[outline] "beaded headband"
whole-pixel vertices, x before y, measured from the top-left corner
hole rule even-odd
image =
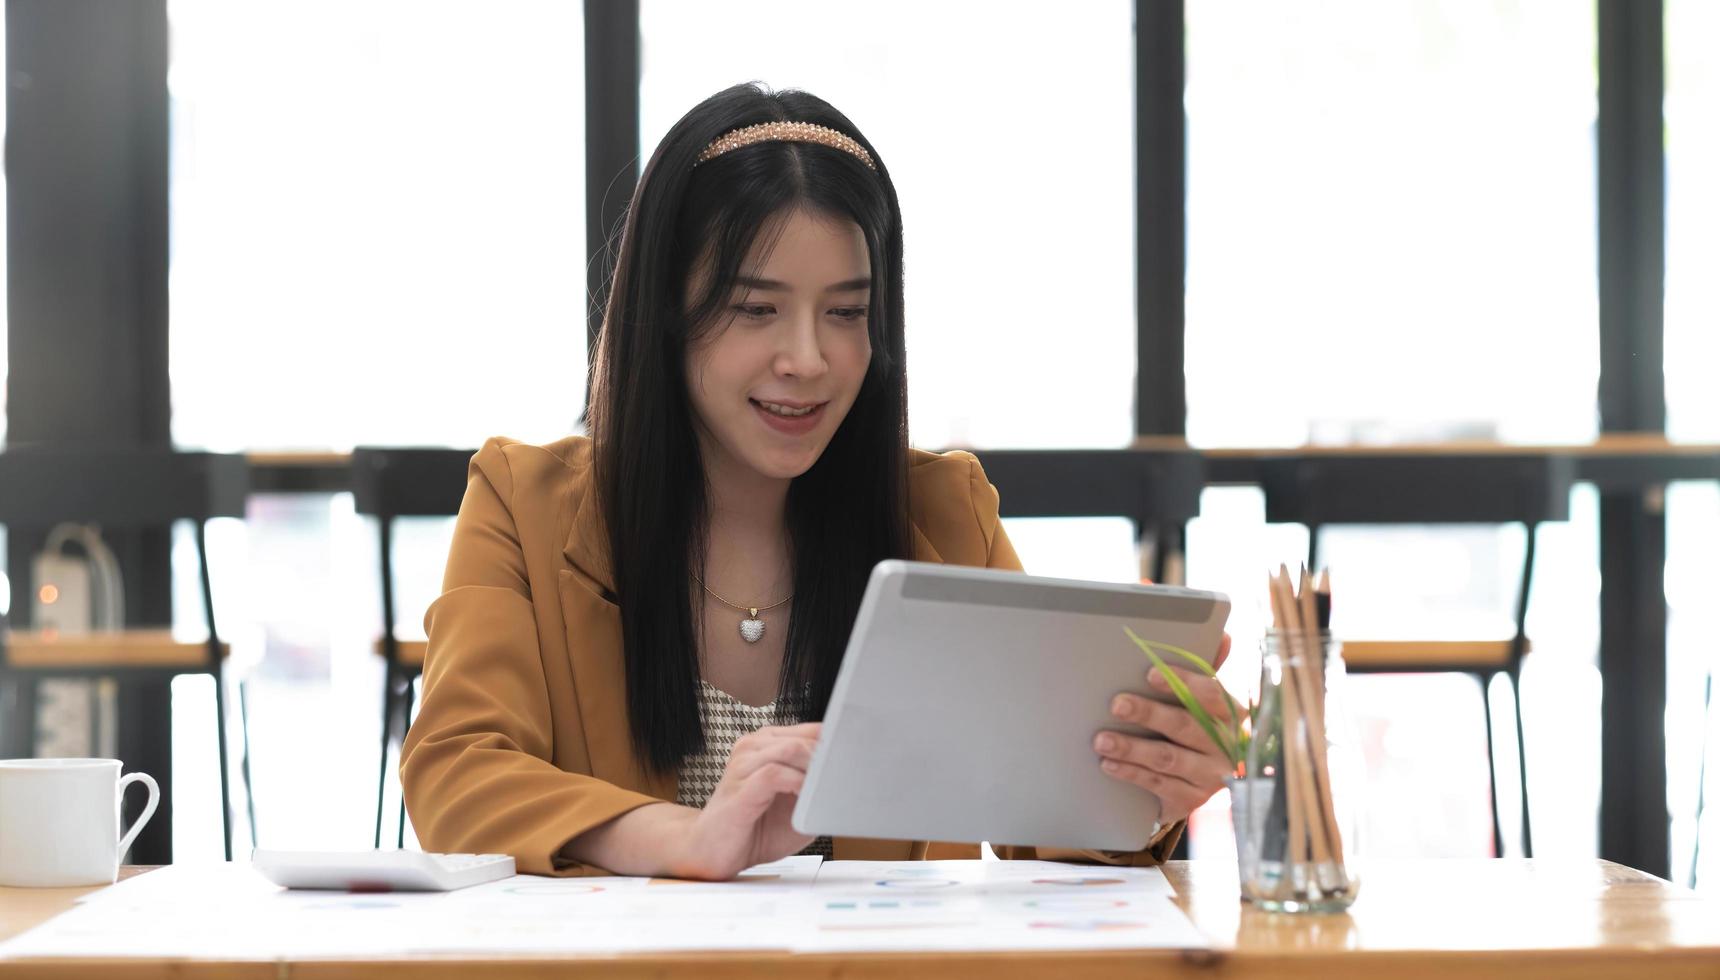
[[[694,165],[708,161],[731,151],[762,142],[773,141],[809,142],[841,150],[854,156],[872,170],[877,168],[868,152],[857,141],[835,129],[811,123],[778,121],[761,123],[737,129],[718,137],[699,154]]]

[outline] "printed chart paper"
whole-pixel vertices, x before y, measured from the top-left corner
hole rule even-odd
[[[1210,944],[1173,903],[1170,885],[1159,870],[1012,861],[822,862],[816,857],[794,857],[750,869],[734,881],[714,883],[628,877],[555,878],[517,876],[453,892],[367,894],[279,889],[244,864],[178,865],[143,874],[89,895],[70,911],[0,946],[0,957],[158,957],[243,960],[365,958],[422,954],[597,954],[706,950],[777,950],[794,952],[1166,948],[1207,948]]]
[[[1033,861],[931,861],[927,862],[826,862],[814,885],[815,916],[812,929],[795,947],[801,951],[915,950],[1157,948],[1204,948],[1209,944],[1171,899],[1175,893],[1159,869],[1097,867]]]

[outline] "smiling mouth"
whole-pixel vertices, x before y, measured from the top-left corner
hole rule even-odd
[[[749,399],[755,406],[777,417],[793,419],[810,415],[822,408],[825,403],[819,403],[798,407],[776,402],[768,402],[755,399]]]

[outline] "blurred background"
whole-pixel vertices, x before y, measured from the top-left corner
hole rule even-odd
[[[1145,536],[1139,515],[1022,516],[1007,525],[1030,572],[1127,582],[1152,569],[1233,596],[1236,653],[1222,675],[1239,694],[1256,685],[1265,569],[1308,554],[1304,523],[1273,520],[1256,466],[1360,448],[1430,457],[1500,451],[1575,461],[1560,517],[1538,527],[1521,670],[1357,677],[1353,710],[1368,767],[1369,856],[1484,856],[1499,851],[1491,828],[1486,724],[1497,740],[1503,853],[1522,853],[1510,672],[1520,676],[1536,854],[1608,857],[1712,891],[1720,887],[1713,759],[1720,735],[1705,697],[1720,659],[1720,384],[1720,65],[1720,7],[1706,0],[1080,0],[1074,3],[605,0],[8,0],[5,10],[7,318],[0,323],[6,450],[115,444],[246,455],[250,481],[242,515],[207,522],[214,618],[225,643],[236,847],[351,849],[396,838],[398,785],[378,775],[385,670],[377,519],[352,493],[355,447],[473,447],[495,433],[541,442],[579,431],[594,297],[609,242],[643,162],[672,122],[703,97],[740,80],[812,91],[844,111],[888,160],[906,220],[911,440],[923,449],[1090,450],[1103,462],[1137,450],[1186,445],[1208,467],[1197,516],[1169,536]],[[171,821],[157,820],[132,854],[139,863],[219,859],[224,855],[213,675],[99,673],[8,685],[5,753],[113,755],[170,780]],[[1519,523],[1328,526],[1319,543],[1343,595],[1335,627],[1346,636],[1510,639],[1529,536]],[[126,584],[126,626],[156,625],[193,647],[207,636],[193,522],[110,535]],[[391,524],[396,637],[410,645],[439,586],[451,519],[407,516]],[[41,532],[9,528],[0,604],[20,633],[39,618]],[[1189,853],[1222,857],[1230,848],[1223,795],[1196,817]],[[248,739],[249,795],[238,772]]]

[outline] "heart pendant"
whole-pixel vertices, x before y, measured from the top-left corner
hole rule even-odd
[[[754,618],[740,620],[739,628],[740,634],[747,643],[756,643],[764,635],[765,625],[762,620]]]

